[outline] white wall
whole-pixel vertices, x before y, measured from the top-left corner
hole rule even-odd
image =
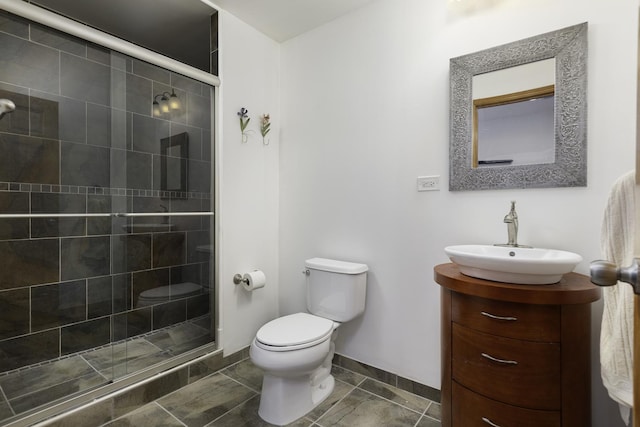
[[[305,258],[317,256],[364,262],[370,266],[366,312],[362,317],[341,327],[337,352],[439,389],[440,385],[440,289],[433,279],[433,266],[447,261],[442,248],[452,244],[506,242],[506,226],[501,222],[512,200],[518,201],[521,243],[579,252],[585,259],[576,270],[588,274],[588,262],[599,257],[599,236],[603,210],[611,184],[618,176],[634,167],[637,3],[624,0],[510,0],[483,2],[494,5],[463,17],[446,10],[446,1],[402,0],[381,0],[281,45],[282,127],[280,142],[280,230],[279,235],[280,315],[305,309],[302,269]],[[450,58],[583,22],[589,21],[588,142],[588,184],[586,188],[448,192],[449,87],[448,72]],[[601,386],[597,356],[601,302],[594,305],[593,338],[594,427],[616,425],[617,413]],[[416,176],[441,175],[441,191],[416,193]]]
[[[231,354],[247,346],[261,325],[278,315],[278,135],[280,126],[279,57],[279,44],[224,11],[219,12],[220,73],[221,78],[217,151],[218,184],[217,235],[219,255],[218,276],[221,341],[225,354]],[[247,272],[254,269],[264,270],[268,285],[250,294],[232,283],[233,274]],[[248,143],[242,143],[237,113],[242,107],[248,108],[250,118]],[[272,130],[269,135],[270,145],[264,146],[259,130],[260,115],[270,113],[272,120]]]

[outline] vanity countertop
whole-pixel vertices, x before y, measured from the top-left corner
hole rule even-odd
[[[434,278],[437,283],[449,290],[473,296],[497,300],[534,304],[584,304],[598,300],[601,295],[601,289],[590,282],[589,277],[573,272],[564,275],[560,282],[548,285],[527,285],[496,282],[470,277],[462,274],[455,263],[447,263],[434,266]]]

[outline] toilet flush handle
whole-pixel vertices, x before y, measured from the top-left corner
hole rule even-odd
[[[307,276],[311,275],[310,274],[310,270],[308,269],[306,269],[302,271],[302,275],[303,274]]]

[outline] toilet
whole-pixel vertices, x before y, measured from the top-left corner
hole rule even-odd
[[[190,282],[185,282],[169,285],[161,286],[146,290],[139,294],[136,307],[145,307],[182,298],[198,295],[203,292],[203,287],[197,284]]]
[[[267,323],[259,329],[250,347],[250,357],[254,365],[264,371],[261,399],[258,413],[264,421],[277,425],[287,424],[305,415],[321,403],[334,389],[334,379],[331,373],[337,330],[341,323],[349,321],[362,314],[365,308],[367,265],[321,258],[313,258],[305,261],[305,267],[308,313],[302,312],[281,317]]]

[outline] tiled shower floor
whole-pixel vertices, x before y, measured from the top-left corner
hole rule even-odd
[[[187,322],[143,336],[52,362],[22,369],[0,376],[0,426],[3,420],[45,404],[84,392],[108,383],[115,379],[155,364],[200,346],[211,341],[210,332],[206,327],[209,317]]]
[[[155,427],[159,426],[174,427],[194,426],[201,427],[260,427],[271,426],[259,418],[258,413],[262,374],[249,360],[245,360],[197,381],[102,426],[105,427]],[[322,404],[306,416],[294,422],[289,426],[340,427],[440,427],[440,404],[334,365],[333,372],[336,382],[335,390]]]

